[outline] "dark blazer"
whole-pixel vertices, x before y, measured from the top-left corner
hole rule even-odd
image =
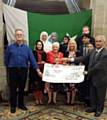
[[[81,61],[86,62],[84,61],[89,61],[88,70],[88,79],[91,80],[93,85],[97,87],[99,87],[103,85],[105,85],[103,86],[107,85],[107,51],[104,47],[98,54],[96,61],[95,59],[94,61],[95,51],[96,53],[95,49],[86,56],[84,57],[80,57],[76,58],[76,61]]]
[[[68,57],[69,56],[69,52],[67,50],[64,54],[64,57]],[[69,64],[74,63],[75,65],[79,65],[79,62],[77,61],[73,61],[75,62],[69,62]],[[78,50],[76,53],[76,57],[82,56],[81,55],[79,51]]]
[[[66,44],[62,43],[64,44],[60,44],[60,49],[58,50],[64,54],[67,52],[68,44],[69,43]]]
[[[84,45],[82,39],[83,39],[83,35],[81,36],[76,38],[77,48],[80,52],[81,54],[82,56],[83,54],[83,47]],[[94,47],[95,45],[95,39],[91,36],[89,34],[88,39],[89,37],[89,41]]]

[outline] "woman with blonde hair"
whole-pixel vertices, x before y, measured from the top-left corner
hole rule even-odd
[[[73,51],[77,52],[77,45],[75,40],[74,39],[70,39],[69,43],[68,44],[68,50],[66,51]]]
[[[73,105],[75,100],[76,92],[77,91],[76,84],[72,83],[66,83],[68,84],[64,84],[66,88],[67,94],[67,99],[66,104],[72,104]],[[79,52],[77,50],[77,45],[75,41],[76,40],[71,39],[68,44],[68,49],[66,53],[65,52],[64,57],[73,58],[78,57],[76,56],[80,56]],[[79,63],[75,63],[67,62],[68,65],[76,65]]]

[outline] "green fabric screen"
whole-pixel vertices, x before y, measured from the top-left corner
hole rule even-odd
[[[58,34],[58,40],[61,41],[63,37],[66,33],[70,34],[71,37],[75,35],[81,35],[82,31],[82,27],[86,25],[88,25],[91,29],[92,17],[92,10],[89,10],[81,12],[77,13],[64,15],[47,15],[32,13],[28,12],[28,20],[29,36],[29,44],[32,49],[34,46],[35,41],[39,39],[40,37],[40,33],[43,31],[49,32],[48,33],[50,36],[51,32],[57,32]]]

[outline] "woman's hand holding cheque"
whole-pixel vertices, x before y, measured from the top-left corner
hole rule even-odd
[[[38,68],[37,71],[37,72],[40,77],[42,77],[43,74],[42,73]]]

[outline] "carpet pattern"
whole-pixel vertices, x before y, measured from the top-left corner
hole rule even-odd
[[[94,117],[94,113],[92,113],[90,114],[85,112],[86,107],[81,103],[80,105],[80,103],[76,105],[73,106],[69,105],[64,105],[65,101],[65,99],[64,95],[58,95],[57,100],[57,105],[48,105],[46,104],[47,102],[47,97],[46,95],[44,100],[45,104],[45,105],[35,105],[35,101],[32,95],[28,95],[30,96],[25,96],[25,102],[28,109],[27,111],[22,111],[22,110],[17,108],[17,109],[15,114],[11,114],[9,109],[9,104],[7,102],[1,103],[0,104],[0,120],[107,120],[107,99],[105,103],[105,108],[101,116],[102,117],[96,118]]]
[[[46,105],[36,106],[34,102],[30,102],[32,103],[27,104],[27,106],[29,110],[27,111],[23,111],[19,109],[16,110],[18,111],[14,114],[11,114],[9,111],[9,106],[1,105],[0,108],[0,120],[107,120],[107,107],[106,105],[104,111],[101,116],[102,117],[96,118],[94,117],[94,113],[88,114],[85,112],[85,108],[84,105],[77,105],[73,106],[63,105]]]

